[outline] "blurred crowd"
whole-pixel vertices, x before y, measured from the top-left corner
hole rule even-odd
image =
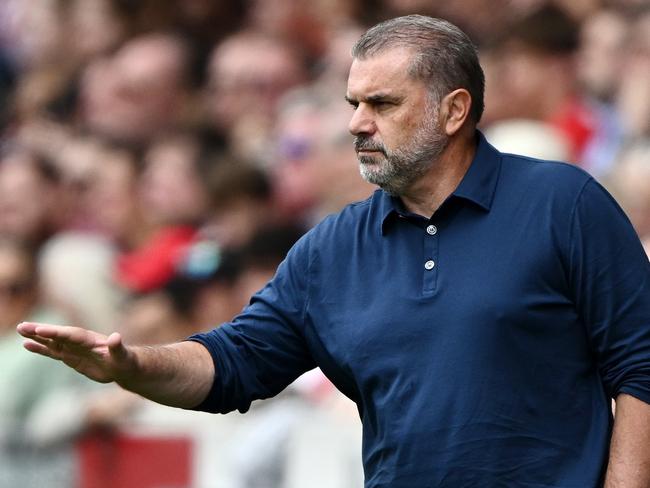
[[[168,343],[228,321],[271,276],[291,245],[319,219],[375,191],[361,179],[347,126],[351,111],[344,100],[351,45],[368,26],[396,15],[420,13],[448,19],[464,29],[477,44],[487,80],[486,110],[481,127],[491,142],[504,151],[569,162],[584,168],[606,185],[622,205],[650,253],[650,3],[646,0],[312,0],[1,0],[0,5],[0,371],[0,487],[31,486],[47,475],[49,486],[74,486],[74,440],[90,432],[114,432],[151,417],[169,425],[171,413],[143,415],[144,401],[109,387],[97,387],[54,364],[24,352],[13,326],[24,320],[75,324],[104,332],[119,330],[130,343]],[[224,421],[194,413],[204,430],[212,421],[215,436],[233,448],[223,451],[220,464],[192,487],[233,487],[362,486],[357,412],[316,372],[290,388],[286,395],[225,426]]]

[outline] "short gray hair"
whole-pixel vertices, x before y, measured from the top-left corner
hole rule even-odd
[[[484,109],[484,95],[485,79],[483,71],[479,63],[477,49],[467,35],[456,26],[445,20],[419,15],[409,15],[381,22],[365,32],[352,48],[352,57],[359,59],[365,59],[388,49],[401,47],[412,49],[414,54],[409,70],[412,77],[428,82],[433,93],[439,99],[447,93],[459,88],[464,88],[470,93],[472,101],[470,116],[475,123],[479,122]]]

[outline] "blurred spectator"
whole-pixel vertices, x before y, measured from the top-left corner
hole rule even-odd
[[[195,45],[199,45],[202,51],[204,46],[210,46],[221,39],[226,35],[241,28],[242,23],[248,7],[246,0],[215,1],[211,0],[174,0],[174,10],[173,20],[181,31],[195,40]]]
[[[156,138],[145,154],[143,172],[139,177],[137,198],[140,221],[140,239],[132,248],[123,248],[116,265],[118,281],[130,291],[147,292],[160,288],[172,276],[179,257],[189,245],[194,242],[199,227],[208,217],[210,201],[208,177],[212,161],[213,147],[199,136],[183,132],[178,132]]]
[[[642,239],[650,239],[650,139],[645,139],[634,144],[627,148],[621,156],[620,161],[610,176],[611,190],[629,217],[637,232]]]
[[[280,98],[287,90],[304,82],[307,75],[300,57],[292,47],[280,40],[253,32],[242,32],[229,37],[216,47],[211,57],[208,70],[209,75],[206,103],[211,123],[219,130],[225,133],[228,142],[234,154],[245,159],[265,161],[268,157],[269,140],[277,103]]]
[[[91,230],[95,227],[94,218],[88,211],[94,207],[87,208],[88,192],[90,188],[92,176],[98,169],[105,164],[106,154],[106,149],[100,140],[94,137],[81,137],[69,134],[63,140],[55,152],[51,155],[60,175],[61,190],[57,202],[58,225],[59,229],[86,229]]]
[[[23,67],[31,67],[48,62],[54,58],[58,57],[58,52],[63,33],[62,26],[62,14],[59,2],[55,0],[42,1],[36,0],[6,0],[3,4],[4,27],[3,40],[14,60]]]
[[[111,236],[121,232],[115,227],[127,220],[138,220],[134,202],[130,205],[131,200],[135,200],[135,188],[140,160],[139,152],[129,145],[113,143],[101,138],[85,134],[79,134],[70,127],[49,120],[39,119],[22,125],[15,138],[34,154],[43,154],[57,175],[60,189],[57,194],[56,228],[61,229],[72,229],[98,232]],[[133,195],[128,197],[126,180],[132,178]],[[116,214],[123,214],[129,212],[129,216],[122,215],[118,223]],[[125,185],[118,191],[115,187],[118,183]],[[106,195],[117,190],[119,195]]]
[[[602,10],[585,20],[581,30],[581,47],[578,59],[579,78],[586,93],[598,100],[607,103],[611,103],[615,97],[618,84],[618,79],[623,67],[623,57],[629,25],[624,15],[614,10]]]
[[[144,169],[139,182],[140,204],[144,218],[154,226],[176,225],[181,224],[197,225],[203,221],[208,209],[208,191],[205,181],[205,175],[208,170],[210,148],[204,147],[199,137],[185,133],[172,133],[157,138],[147,150],[144,159]]]
[[[648,6],[647,4],[647,0],[610,0],[611,6],[621,9],[621,11],[624,11],[632,13],[637,13],[640,11],[647,10]]]
[[[646,9],[632,22],[627,43],[627,49],[624,55],[623,68],[620,73],[621,74],[617,105],[618,112],[624,115],[624,126],[629,137],[633,138],[650,136],[650,8],[646,4]]]
[[[305,229],[299,226],[290,224],[291,225],[272,226],[260,229],[253,235],[248,243],[241,250],[241,270],[238,287],[241,299],[244,304],[248,302],[249,298],[262,289],[273,276],[278,266],[282,262],[293,245],[304,233]]]
[[[352,62],[350,54],[350,48],[363,32],[363,28],[353,23],[334,28],[328,40],[323,55],[315,67],[318,77],[316,83],[325,87],[338,98],[340,98],[340,93],[344,92],[346,88],[348,72]]]
[[[238,292],[238,284],[241,272],[241,264],[238,250],[230,250],[220,247],[216,242],[203,238],[187,248],[177,263],[174,275],[164,287],[164,291],[173,303],[176,309],[187,317],[194,330],[207,330],[230,320],[243,309],[249,297],[243,297]]]
[[[147,293],[159,289],[170,280],[174,273],[178,261],[186,250],[195,240],[197,233],[195,227],[184,225],[179,226],[167,226],[154,231],[143,244],[133,249],[125,250],[117,257],[115,267],[115,278],[127,293]]]
[[[34,153],[27,150],[16,148],[9,149],[0,156],[0,236],[7,236],[25,241],[38,246],[56,230],[54,224],[57,220],[57,208],[55,204],[58,194],[59,175],[52,163]]]
[[[33,416],[40,403],[51,392],[84,380],[71,376],[62,363],[53,365],[44,358],[25,356],[22,346],[22,342],[15,334],[15,324],[26,320],[40,322],[67,320],[56,312],[46,307],[40,300],[35,258],[33,252],[27,247],[14,240],[2,238],[0,242],[0,369],[2,373],[0,377],[0,486],[39,486],[45,483],[49,486],[65,488],[72,482],[72,457],[68,446],[62,445],[50,446],[43,443],[43,432],[35,424]]]
[[[85,62],[95,57],[109,54],[111,50],[117,47],[128,33],[128,21],[117,6],[117,2],[110,0],[70,0],[64,7],[65,16],[63,22],[63,26],[68,34],[66,38],[66,46],[68,50],[68,55],[72,55],[79,62]]]
[[[558,129],[565,136],[570,148],[570,160],[577,163],[594,132],[595,116],[577,91],[577,75],[573,57],[578,46],[578,25],[560,9],[551,5],[545,5],[516,21],[505,31],[500,33],[499,38],[492,48],[494,52],[489,56],[495,65],[486,70],[486,97],[494,102],[488,105],[486,118],[489,122],[498,119],[529,119],[545,122]],[[499,104],[494,106],[497,99]]]
[[[3,3],[3,24],[0,28],[2,47],[12,68],[18,75],[14,96],[8,107],[11,118],[24,119],[34,116],[41,111],[65,89],[75,67],[74,57],[66,55],[65,43],[66,39],[64,23],[65,18],[61,2],[55,0],[45,1],[32,0],[22,1],[9,0]]]
[[[581,49],[578,56],[578,72],[585,94],[596,117],[593,136],[585,148],[581,157],[583,165],[596,175],[601,175],[607,172],[622,148],[625,128],[621,117],[616,109],[615,103],[620,75],[623,68],[624,50],[627,35],[628,23],[623,15],[614,11],[603,10],[588,18],[582,26]]]
[[[179,302],[173,294],[161,289],[161,290],[139,295],[134,295],[129,298],[123,308],[123,313],[120,322],[120,330],[124,335],[125,339],[134,344],[166,344],[180,341],[199,330],[192,320],[191,311],[182,301]]]
[[[184,40],[174,35],[158,33],[139,36],[130,40],[110,58],[98,58],[88,65],[81,82],[81,107],[83,119],[90,128],[106,136],[123,141],[146,142],[162,131],[176,126],[189,116],[189,100],[190,94],[192,54]]]
[[[0,242],[0,289],[0,325],[4,333],[12,330],[13,326],[36,312],[38,301],[38,284],[36,272],[36,266],[33,255],[28,248],[22,245],[17,241],[4,238]]]
[[[295,0],[251,0],[247,22],[248,28],[270,37],[282,40],[290,45],[295,46],[307,66],[313,66],[313,63],[323,56],[332,30],[351,24],[356,5],[356,1],[334,0],[316,0],[309,2],[303,2]]]
[[[46,303],[54,305],[57,310],[64,311],[66,316],[71,323],[109,334],[118,322],[119,311],[122,300],[122,294],[113,279],[113,269],[115,264],[116,250],[112,243],[106,239],[93,234],[76,232],[57,233],[43,246],[39,255],[38,264],[43,298]]]
[[[383,0],[389,12],[383,12],[383,17],[387,17],[419,13],[447,19],[460,27],[479,43],[499,32],[507,28],[508,22],[519,13],[527,9],[517,5],[518,1],[494,0],[467,0],[460,2],[450,2],[438,0]]]
[[[603,4],[602,0],[553,0],[556,4],[566,12],[571,17],[578,22],[583,22],[591,16],[594,15]]]
[[[127,32],[127,19],[120,15],[111,0],[40,1],[28,0],[14,9],[14,29],[16,33],[12,48],[17,51],[17,64],[22,73],[16,96],[15,109],[17,120],[24,121],[43,112],[50,112],[66,119],[74,111],[77,97],[79,69],[94,57],[106,55],[123,40]],[[25,51],[32,54],[25,55]]]
[[[142,167],[140,152],[126,146],[104,143],[101,152],[95,160],[83,194],[82,205],[85,210],[84,217],[87,221],[87,227],[110,240],[119,249],[132,249],[142,244],[149,236],[151,229],[145,220],[139,198],[139,184]]]
[[[339,97],[318,89],[307,88],[293,91],[283,100],[279,111],[276,136],[277,152],[272,171],[278,202],[283,213],[298,221],[303,220],[313,224],[326,215],[342,209],[348,203],[365,199],[375,188],[359,177],[358,163],[347,132],[347,123],[351,108]]]
[[[202,233],[205,237],[213,240],[223,247],[232,248],[245,244],[260,227],[273,225],[277,219],[273,207],[271,182],[265,172],[252,164],[237,160],[231,156],[224,155],[215,159],[207,178],[207,182],[210,201],[210,212]]]

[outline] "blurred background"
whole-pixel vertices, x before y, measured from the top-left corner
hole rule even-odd
[[[0,460],[0,487],[125,488],[361,488],[360,425],[355,406],[341,396],[317,370],[307,374],[276,399],[255,404],[249,413],[214,416],[160,407],[109,385],[95,385],[56,364],[24,352],[14,326],[24,320],[75,324],[105,332],[119,330],[130,343],[168,343],[228,321],[269,278],[295,240],[324,216],[368,195],[375,189],[361,180],[347,125],[351,111],[344,99],[350,46],[369,25],[397,15],[419,13],[446,18],[463,28],[478,45],[487,80],[486,111],[481,127],[493,144],[505,151],[571,162],[590,172],[617,197],[650,252],[650,3],[646,0],[310,0],[0,0]]]

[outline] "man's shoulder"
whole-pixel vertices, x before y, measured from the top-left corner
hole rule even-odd
[[[586,186],[593,178],[590,174],[577,166],[566,162],[540,159],[519,155],[504,153],[500,156],[502,160],[500,179],[502,183],[501,187],[508,188],[512,191],[525,192],[528,198],[534,200],[536,195],[540,198],[564,201],[567,205],[573,204]]]
[[[545,181],[554,181],[572,184],[583,185],[592,178],[587,172],[575,165],[567,162],[541,159],[527,156],[507,153],[502,153],[502,171],[507,174],[511,172],[514,177],[539,179],[540,178]]]

